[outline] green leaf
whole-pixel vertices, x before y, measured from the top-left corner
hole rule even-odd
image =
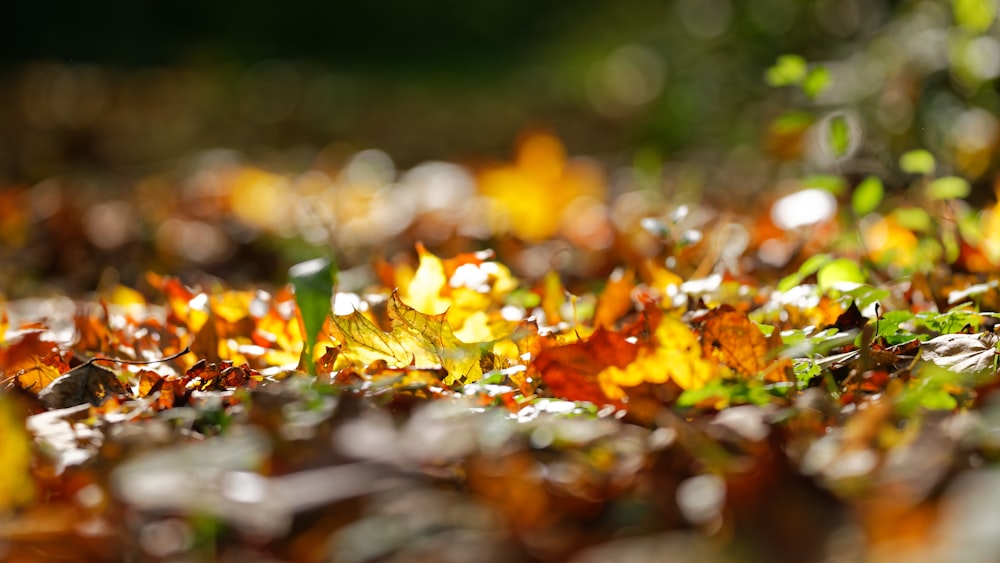
[[[996,6],[993,0],[954,0],[952,6],[954,18],[957,24],[966,29],[975,33],[982,33],[988,30],[991,26],[997,15],[996,10]]]
[[[796,273],[787,276],[780,281],[777,286],[778,291],[788,291],[800,284],[807,277],[815,273],[824,265],[832,260],[831,256],[827,254],[817,254],[806,260],[800,267]]]
[[[865,282],[866,278],[860,266],[857,262],[844,258],[840,258],[832,261],[824,265],[817,273],[817,285],[822,290],[826,290],[831,288],[838,283],[856,283],[861,284]]]
[[[906,152],[901,156],[899,162],[900,167],[904,172],[912,174],[930,174],[934,172],[935,168],[935,159],[931,153],[922,149],[917,149]]]
[[[801,85],[803,91],[810,99],[814,99],[824,91],[832,82],[831,74],[827,68],[823,66],[816,66],[807,75]]]
[[[855,302],[858,308],[864,310],[871,306],[875,303],[884,301],[890,298],[891,293],[888,289],[881,287],[875,287],[868,285],[861,285],[852,289],[843,292],[842,304],[846,306],[852,301]]]
[[[942,334],[950,334],[957,333],[963,330],[966,326],[970,326],[973,330],[977,330],[982,320],[981,315],[976,311],[960,306],[943,313],[931,312],[923,312],[916,314],[917,324],[935,332]]]
[[[869,176],[858,185],[852,195],[852,209],[857,216],[863,216],[876,210],[884,197],[884,187],[880,179],[875,176]]]
[[[288,270],[288,280],[294,287],[296,301],[301,317],[305,339],[299,366],[306,369],[310,374],[315,374],[315,365],[313,359],[313,349],[322,326],[331,311],[331,304],[337,271],[336,263],[329,256],[298,263]]]
[[[785,86],[799,84],[806,78],[807,72],[807,64],[804,58],[798,55],[790,54],[780,56],[774,65],[767,69],[765,77],[768,84],[772,86]]]
[[[826,127],[825,136],[827,145],[834,157],[839,159],[847,156],[852,148],[852,141],[849,122],[847,116],[841,114],[837,114],[826,120]]]
[[[796,359],[793,363],[793,370],[798,381],[803,384],[806,384],[815,377],[819,376],[822,372],[822,368],[812,360],[808,359]]]
[[[716,408],[724,408],[732,405],[743,404],[765,405],[771,403],[775,397],[759,380],[749,379],[723,379],[715,379],[699,389],[686,390],[678,397],[677,405],[681,407],[691,407],[707,401],[714,401]]]
[[[927,232],[931,230],[933,226],[933,220],[927,211],[921,208],[915,207],[901,207],[894,210],[891,215],[899,225],[912,231]]]
[[[948,176],[936,179],[928,185],[928,196],[932,199],[936,200],[955,199],[961,199],[967,197],[971,191],[971,187],[968,181],[963,178],[952,176]]]
[[[899,335],[900,325],[914,318],[914,314],[906,310],[895,310],[884,313],[878,321],[878,327],[877,336],[887,337]]]
[[[846,183],[842,177],[833,175],[815,175],[804,178],[801,182],[805,188],[815,188],[825,190],[835,195],[840,195],[844,193],[846,189]]]
[[[776,134],[790,134],[800,132],[806,129],[813,124],[815,120],[815,116],[811,113],[799,110],[795,110],[783,114],[774,120],[770,126],[771,131]]]

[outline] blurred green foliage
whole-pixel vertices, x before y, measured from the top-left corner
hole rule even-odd
[[[252,151],[343,141],[356,148],[380,147],[407,166],[426,159],[502,154],[521,130],[540,124],[553,127],[573,152],[625,159],[640,149],[675,160],[729,157],[718,172],[749,178],[744,190],[764,189],[764,177],[745,174],[748,157],[766,157],[766,162],[799,162],[814,172],[836,166],[839,172],[893,172],[894,154],[922,147],[939,156],[947,169],[974,180],[993,172],[999,99],[994,85],[1000,70],[995,4],[988,0],[763,0],[749,3],[720,0],[538,2],[497,0],[365,3],[256,0],[205,4],[189,2],[149,5],[8,2],[0,8],[0,91],[7,134],[1,144],[0,174],[34,180],[60,170],[63,163],[132,163],[179,156],[192,148],[223,145]],[[115,106],[145,108],[159,118],[128,130],[134,146],[117,138]],[[792,115],[825,126],[826,138],[812,139],[808,127],[789,128]],[[59,139],[48,144],[32,137],[41,129]]]

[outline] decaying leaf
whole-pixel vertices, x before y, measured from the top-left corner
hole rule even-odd
[[[53,409],[67,408],[87,403],[97,406],[101,405],[108,397],[127,395],[127,391],[124,386],[112,372],[99,366],[93,361],[88,361],[56,379],[38,393],[38,397],[48,408]]]
[[[996,347],[1000,337],[993,333],[981,333],[977,334],[947,334],[939,336],[921,344],[921,357],[932,362],[937,365],[956,372],[977,373],[994,369],[997,353]]]

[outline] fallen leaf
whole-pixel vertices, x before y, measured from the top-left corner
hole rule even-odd
[[[947,334],[936,337],[921,344],[921,357],[949,370],[964,373],[976,373],[994,369],[997,353],[996,346],[1000,337],[993,333],[985,332],[978,334]]]
[[[15,381],[20,388],[35,394],[39,393],[48,385],[61,376],[61,371],[57,368],[45,363],[39,358],[35,356],[34,365],[26,366],[16,374]]]
[[[756,375],[766,367],[769,347],[766,338],[758,327],[743,313],[737,311],[729,305],[723,305],[706,313],[701,319],[701,341],[703,353],[706,358],[712,358],[741,374],[751,376]]]
[[[639,349],[636,360],[625,366],[610,366],[598,375],[606,394],[613,398],[619,398],[625,396],[622,387],[635,387],[643,383],[660,384],[672,381],[684,390],[691,390],[700,388],[717,376],[718,371],[712,363],[703,358],[697,337],[686,324],[673,316],[663,316],[649,344]]]
[[[630,269],[613,273],[597,301],[593,321],[593,326],[610,328],[623,316],[633,309],[631,294],[635,286],[634,282],[635,272]]]
[[[615,397],[608,395],[599,375],[610,368],[623,368],[635,360],[639,347],[629,342],[619,333],[615,333],[603,328],[599,328],[586,340],[564,345],[547,348],[541,351],[533,363],[534,368],[540,373],[542,379],[554,396],[573,401],[588,401],[596,405],[617,404],[624,395],[620,393],[612,393]]]
[[[453,333],[445,314],[427,315],[405,304],[394,291],[388,304],[387,313],[392,331],[386,334],[362,313],[357,310],[348,315],[332,315],[332,324],[340,331],[344,355],[363,365],[368,365],[381,360],[394,367],[401,368],[412,364],[417,367],[442,366],[448,373],[445,383],[449,384],[474,382],[483,376],[479,365],[480,345],[461,342]]]
[[[395,291],[391,296],[387,312],[394,334],[409,336],[401,339],[404,343],[408,341],[415,343],[419,350],[425,351],[438,360],[442,366],[448,371],[449,375],[445,382],[451,384],[457,381],[464,383],[475,381],[482,377],[482,372],[479,366],[480,350],[479,345],[462,342],[454,335],[445,313],[437,315],[426,315],[402,302]]]
[[[219,329],[219,325],[220,321],[214,312],[210,312],[206,321],[196,335],[191,345],[191,350],[196,357],[204,359],[210,362],[217,362],[221,360],[220,350],[223,343],[220,338]]]
[[[848,309],[838,316],[832,326],[836,328],[841,332],[846,332],[853,329],[862,329],[867,324],[868,319],[862,315],[855,302],[852,301]]]
[[[451,301],[441,296],[441,292],[447,285],[447,281],[442,260],[425,249],[422,243],[417,242],[417,249],[419,260],[419,265],[412,279],[404,288],[405,299],[414,309],[426,314],[443,313],[450,305]]]
[[[50,409],[57,409],[68,408],[87,403],[99,407],[108,397],[128,394],[124,386],[112,372],[97,365],[92,361],[88,361],[56,379],[38,393],[38,398]]]

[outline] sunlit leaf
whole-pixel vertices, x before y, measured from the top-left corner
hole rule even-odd
[[[912,174],[923,174],[925,175],[933,173],[935,169],[935,159],[931,153],[922,149],[916,149],[907,152],[901,155],[899,162],[900,167],[904,172]]]
[[[807,70],[807,64],[804,58],[798,55],[791,54],[787,54],[779,57],[773,66],[767,69],[765,76],[767,83],[772,86],[784,86],[798,84],[806,78]]]
[[[921,357],[939,366],[956,372],[971,373],[981,373],[994,369],[997,356],[997,351],[996,347],[1000,337],[993,333],[981,333],[979,334],[947,334],[936,337],[921,344]]]
[[[402,344],[393,336],[384,332],[360,311],[355,311],[347,315],[331,315],[332,323],[338,331],[343,347],[343,354],[363,366],[381,360],[398,367],[403,367],[414,361],[414,354],[404,348]]]
[[[301,316],[305,340],[300,363],[300,367],[307,369],[311,374],[315,374],[315,366],[312,352],[323,324],[330,313],[337,269],[332,259],[325,257],[311,260],[294,265],[289,269],[288,276],[290,283],[295,287],[295,297]]]
[[[968,181],[963,178],[952,176],[946,176],[932,181],[928,186],[928,194],[931,199],[941,200],[948,199],[961,199],[967,197],[971,191],[971,187]]]
[[[599,328],[587,340],[544,349],[533,362],[533,366],[541,375],[543,381],[556,397],[573,401],[587,401],[599,406],[604,404],[615,403],[624,396],[615,385],[606,385],[603,379],[614,379],[613,374],[602,379],[601,374],[610,368],[623,368],[635,360],[639,347],[626,341],[620,334],[611,332],[603,328]],[[613,396],[608,395],[609,388]]]
[[[631,270],[619,271],[612,275],[598,299],[593,319],[593,326],[611,328],[616,321],[633,308],[631,293],[634,287],[635,272]]]
[[[19,387],[34,394],[38,394],[43,389],[61,376],[60,370],[50,365],[46,364],[36,357],[34,365],[24,367],[16,373],[15,381]]]
[[[404,345],[415,344],[417,349],[427,353],[438,361],[448,372],[447,385],[457,382],[466,383],[476,381],[482,377],[479,361],[481,353],[478,345],[465,343],[455,337],[445,314],[433,315],[426,315],[402,302],[396,293],[392,294],[387,311],[394,334]],[[412,351],[414,346],[405,346]]]
[[[881,180],[875,176],[869,176],[858,185],[852,195],[852,209],[857,216],[863,216],[876,210],[884,197],[884,188]]]
[[[89,361],[71,370],[53,381],[38,394],[39,398],[49,409],[58,409],[67,408],[87,403],[98,407],[106,400],[114,396],[127,396],[127,390],[114,374],[108,370],[97,365],[94,361]]]
[[[855,261],[843,258],[832,261],[821,267],[817,273],[817,284],[821,290],[829,289],[841,283],[847,283],[860,284],[866,282],[866,277],[859,264]]]
[[[212,362],[217,362],[221,360],[225,354],[222,350],[225,345],[224,341],[220,338],[219,329],[220,320],[217,317],[214,312],[210,312],[209,316],[196,335],[191,345],[191,349],[196,357]]]
[[[996,3],[991,0],[952,0],[952,9],[955,21],[961,26],[974,33],[982,33],[989,29],[995,22],[997,15],[997,10]]]
[[[444,312],[449,306],[451,302],[441,296],[442,290],[447,286],[448,280],[445,274],[444,265],[441,259],[428,251],[422,244],[418,243],[417,248],[419,259],[419,265],[413,277],[402,291],[404,301],[416,310],[426,314],[438,314]]]
[[[832,82],[832,77],[830,71],[824,66],[816,66],[810,70],[808,74],[802,82],[801,86],[804,93],[811,98],[815,98],[821,94],[829,87]]]
[[[417,367],[431,367],[439,365],[448,371],[447,384],[473,382],[483,377],[479,363],[481,349],[479,345],[466,343],[455,337],[444,313],[436,315],[426,315],[406,305],[395,292],[390,299],[387,312],[391,325],[391,333],[385,333],[359,311],[346,315],[333,315],[332,322],[339,331],[343,346],[342,354],[364,366],[383,360],[393,367],[403,367],[412,364]]]
[[[768,346],[766,338],[757,326],[744,314],[727,305],[723,305],[710,311],[701,320],[701,344],[703,355],[729,367],[738,373],[745,375],[756,375],[767,366]]]
[[[639,349],[636,360],[623,367],[613,365],[600,373],[599,377],[606,394],[613,398],[622,396],[621,387],[634,387],[643,383],[661,384],[672,380],[679,388],[687,390],[700,388],[719,374],[716,365],[704,358],[696,335],[686,324],[671,316],[664,316],[648,346]],[[758,330],[758,335],[763,336]]]

